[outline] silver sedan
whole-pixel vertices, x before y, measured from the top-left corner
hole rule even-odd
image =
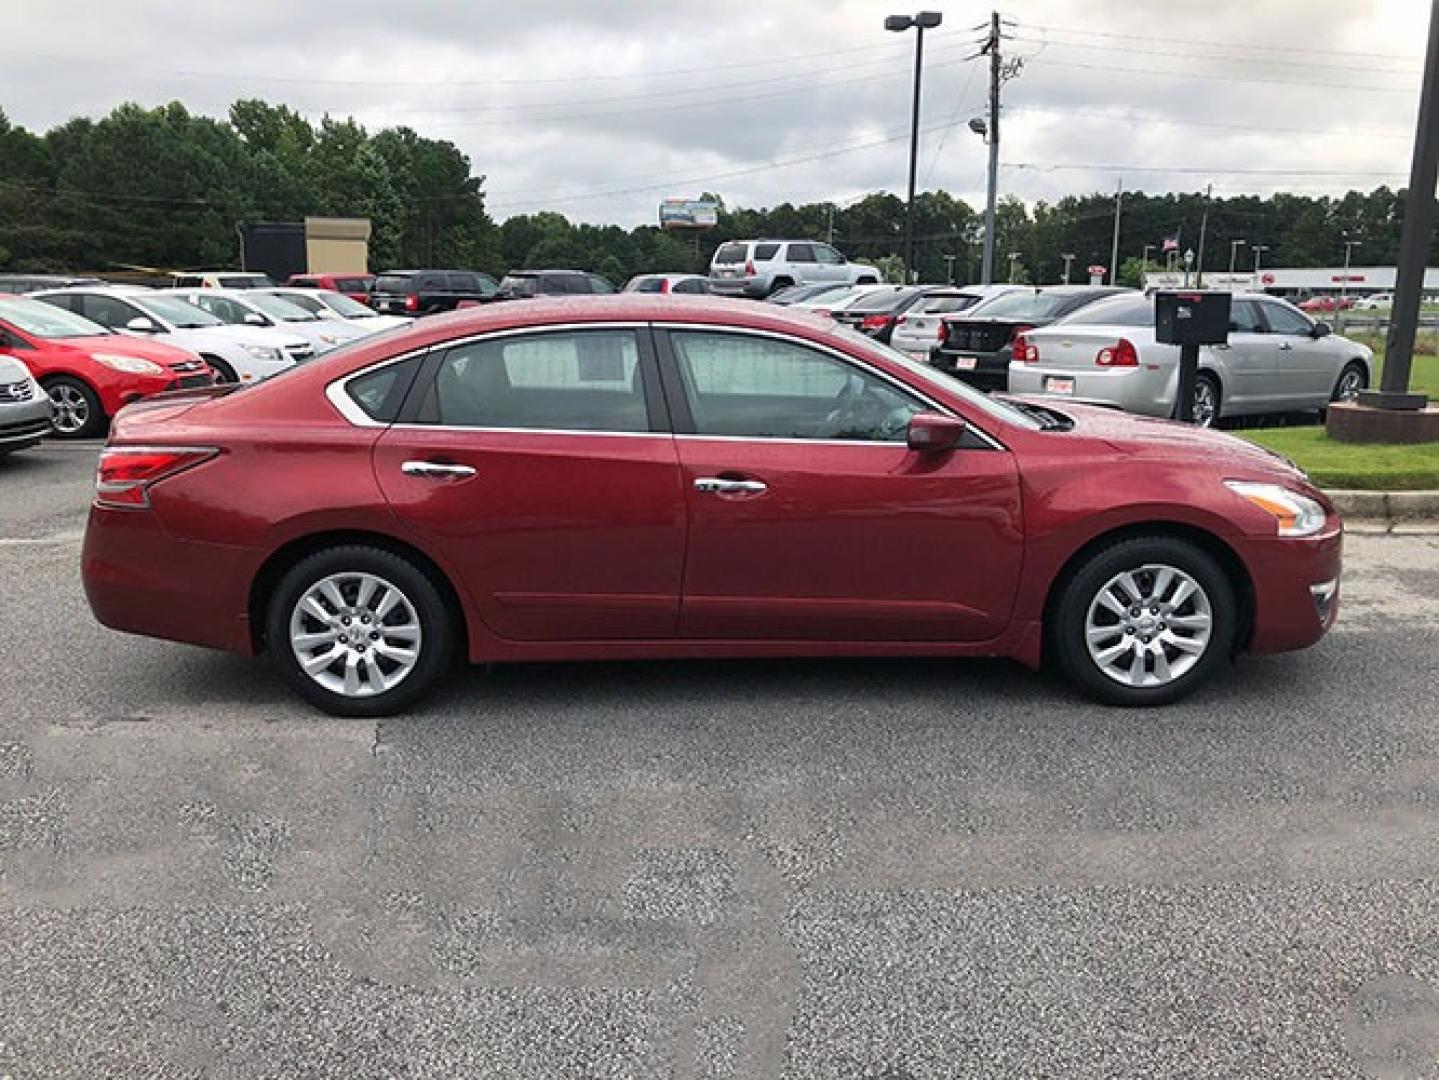
[[[54,406],[49,397],[36,381],[26,366],[13,356],[0,355],[0,455],[36,445],[50,432]]]
[[[1334,401],[1351,399],[1373,381],[1373,357],[1370,348],[1332,333],[1327,324],[1314,321],[1289,303],[1261,294],[1236,294],[1233,300],[1228,344],[1202,348],[1194,393],[1194,422],[1208,427],[1224,416],[1322,408]],[[1050,326],[1026,333],[1016,347],[1008,384],[1009,392],[1103,402],[1133,413],[1169,418],[1176,413],[1179,347],[1156,343],[1153,297],[1128,295],[1097,302]]]

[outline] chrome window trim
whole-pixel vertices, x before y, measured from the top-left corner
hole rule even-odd
[[[920,390],[832,346],[778,331],[722,324],[656,320],[627,320],[545,324],[490,330],[416,348],[362,368],[328,383],[324,394],[342,417],[354,426],[364,428],[395,428],[412,431],[462,431],[512,434],[567,435],[779,443],[806,445],[904,446],[904,441],[831,440],[754,436],[724,436],[666,432],[635,432],[594,429],[548,429],[402,423],[373,420],[346,391],[350,381],[440,348],[446,350],[486,340],[526,334],[599,329],[607,330],[684,329],[765,337],[812,348],[877,377],[947,416],[957,416],[953,409],[938,402]],[[996,451],[1008,449],[982,428],[966,420],[967,427]]]

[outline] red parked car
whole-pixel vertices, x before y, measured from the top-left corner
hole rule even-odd
[[[1324,295],[1312,297],[1301,302],[1297,305],[1301,310],[1312,313],[1317,312],[1333,312],[1337,310],[1348,310],[1354,308],[1355,300],[1349,297],[1340,297]]]
[[[55,406],[53,425],[56,436],[64,438],[92,437],[102,432],[107,421],[126,404],[168,390],[212,386],[216,377],[205,361],[187,351],[155,341],[117,333],[62,308],[30,299],[0,297],[0,350],[21,360],[48,394]]]
[[[288,287],[322,289],[340,292],[358,302],[368,304],[375,280],[375,275],[352,273],[292,274],[285,283]]]
[[[434,686],[457,653],[476,661],[849,655],[1010,656],[1032,666],[1050,658],[1095,698],[1131,706],[1167,703],[1201,684],[1240,650],[1265,653],[1308,647],[1326,633],[1337,613],[1342,525],[1331,504],[1288,462],[1229,435],[1087,406],[995,400],[826,318],[741,301],[632,295],[467,308],[344,347],[254,386],[169,395],[122,411],[103,454],[82,557],[91,608],[108,627],[253,655],[267,649],[300,695],[338,715],[382,715],[404,708]]]

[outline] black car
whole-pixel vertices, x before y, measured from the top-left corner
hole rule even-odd
[[[42,290],[84,285],[102,284],[98,278],[40,274],[0,274],[0,293],[11,294],[24,294]]]
[[[953,290],[946,286],[926,286],[882,285],[871,289],[832,313],[834,320],[847,324],[884,344],[889,344],[900,317],[928,296],[940,292]]]
[[[521,299],[539,296],[608,294],[616,291],[613,285],[601,275],[577,270],[546,269],[511,271],[500,283],[498,297],[502,299]]]
[[[1115,294],[1133,291],[1117,287],[1060,285],[1005,293],[985,301],[955,316],[944,317],[944,338],[932,352],[930,362],[935,366],[981,389],[1006,389],[1015,338],[1025,331],[1049,324],[1095,301]]]
[[[452,270],[417,270],[413,271],[392,271],[380,274],[376,279],[370,295],[370,306],[383,313],[402,315],[423,315],[455,309],[465,304],[488,302],[496,297],[498,286],[494,279],[484,273]]]

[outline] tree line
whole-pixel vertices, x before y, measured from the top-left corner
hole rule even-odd
[[[236,101],[224,120],[193,114],[178,102],[152,109],[126,103],[102,119],[75,118],[40,135],[12,124],[0,110],[0,270],[69,272],[237,266],[237,224],[249,221],[298,221],[309,215],[367,217],[372,221],[371,269],[430,266],[477,269],[499,276],[511,268],[572,267],[600,272],[618,283],[639,272],[704,271],[716,246],[729,239],[776,237],[830,239],[851,258],[878,263],[897,275],[906,212],[902,198],[881,191],[844,206],[817,202],[760,209],[726,205],[719,194],[703,193],[721,204],[718,227],[699,234],[581,223],[553,211],[512,216],[497,224],[485,209],[484,178],[456,145],[399,126],[371,133],[352,119],[312,122],[288,107],[251,99]],[[1121,204],[1120,281],[1137,285],[1144,245],[1156,263],[1163,238],[1177,236],[1180,250],[1199,247],[1200,222],[1207,216],[1203,265],[1208,272],[1229,268],[1233,239],[1246,241],[1236,250],[1238,268],[1252,268],[1254,245],[1266,245],[1265,265],[1316,266],[1342,263],[1345,239],[1356,241],[1355,264],[1391,265],[1396,261],[1406,193],[1382,187],[1336,197],[1283,193],[1208,199],[1201,193],[1125,193]],[[1115,203],[1113,194],[1093,193],[1027,205],[1013,196],[1000,200],[996,226],[996,279],[1046,283],[1061,279],[1065,254],[1073,254],[1073,280],[1084,280],[1087,265],[1109,263]],[[918,194],[915,207],[915,268],[923,281],[978,281],[983,232],[983,212],[941,189]]]

